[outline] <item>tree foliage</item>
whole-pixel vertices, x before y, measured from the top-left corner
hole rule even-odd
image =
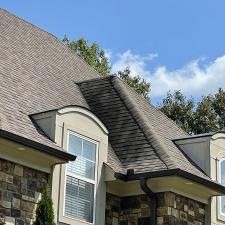
[[[125,70],[117,72],[117,76],[123,80],[138,93],[142,95],[143,97],[149,101],[150,101],[149,95],[150,89],[150,83],[149,83],[144,79],[138,75],[136,76],[131,76],[131,72],[128,66]]]
[[[67,36],[65,36],[63,40],[63,43],[68,46],[68,47],[82,58],[100,74],[103,76],[105,76],[109,75],[110,71],[110,67],[108,59],[105,54],[105,51],[99,47],[96,43],[94,43],[90,45],[89,46],[88,41],[82,38],[78,40],[72,41],[71,42]]]
[[[206,96],[202,97],[201,101],[197,104],[197,107],[194,113],[194,118],[192,130],[192,133],[198,134],[202,133],[206,133],[218,130],[217,125],[217,117],[213,107],[214,97],[209,95],[210,96]]]
[[[174,93],[168,92],[166,98],[164,98],[161,107],[160,105],[160,110],[173,120],[183,129],[189,133],[193,132],[192,131],[192,127],[193,115],[194,102],[192,98],[191,99],[187,99],[180,91],[175,91]]]
[[[214,95],[213,104],[213,109],[214,109],[217,116],[218,126],[221,130],[222,129],[225,127],[225,91],[221,88],[219,88],[218,92]]]
[[[52,199],[49,196],[47,192],[47,189],[45,188],[42,195],[42,199],[39,202],[37,206],[36,213],[36,219],[33,224],[36,225],[55,225],[54,219],[54,215]]]
[[[109,60],[106,55],[104,49],[100,48],[96,43],[94,43],[90,45],[87,40],[86,40],[82,38],[77,40],[71,41],[69,39],[66,35],[63,40],[63,43],[68,46],[68,47],[82,58],[91,66],[102,76],[106,76],[110,75],[111,66],[110,65]],[[140,94],[145,98],[150,101],[149,95],[150,89],[150,83],[149,83],[138,75],[134,76],[131,76],[131,73],[129,68],[128,67],[122,71],[117,71],[116,75],[126,82],[129,86],[133,88]]]
[[[187,132],[191,134],[198,134],[211,132],[220,130],[224,128],[225,120],[225,92],[220,88],[216,94],[214,95],[203,96],[197,104],[195,104],[192,98],[188,99],[179,91],[176,91],[172,94],[169,92],[159,108],[163,112],[170,118],[173,120],[182,128]]]
[[[196,105],[193,98],[188,98],[180,91],[176,91],[172,93],[168,92],[167,96],[163,99],[162,103],[159,107],[160,110],[173,120],[183,129],[187,132],[191,134],[197,134],[209,132],[218,130],[224,128],[225,124],[225,91],[219,89],[217,93],[214,95],[203,96],[200,101]],[[95,43],[89,45],[88,41],[82,38],[77,40],[71,41],[65,36],[63,43],[69,47],[73,51],[81,57],[98,72],[101,76],[106,76],[110,75],[111,66],[104,50]],[[150,102],[149,94],[150,90],[150,84],[144,79],[138,75],[132,76],[129,68],[128,67],[122,71],[118,71],[116,75]]]

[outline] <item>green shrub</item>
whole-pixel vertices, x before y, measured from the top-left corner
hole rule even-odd
[[[55,225],[54,218],[53,203],[51,198],[48,194],[47,189],[45,188],[42,195],[42,198],[39,202],[37,206],[36,213],[36,219],[34,223],[32,224],[37,225]]]

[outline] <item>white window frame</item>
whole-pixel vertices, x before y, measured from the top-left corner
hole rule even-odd
[[[222,175],[221,169],[221,165],[224,160],[225,162],[225,158],[223,158],[219,160],[219,171],[218,176],[219,180],[218,178],[220,184],[222,184],[222,178],[221,173]],[[221,209],[222,209],[222,196],[219,196],[219,214],[225,218],[225,213],[223,213]]]
[[[79,222],[90,224],[95,224],[95,220],[96,202],[96,195],[97,187],[96,189],[97,184],[98,176],[97,178],[98,172],[97,174],[98,168],[98,160],[99,142],[97,141],[80,134],[73,131],[69,130],[67,134],[67,144],[66,149],[68,153],[69,141],[69,136],[72,135],[73,135],[87,141],[95,144],[96,146],[96,152],[95,171],[95,180],[90,180],[92,179],[86,178],[81,176],[67,171],[67,166],[66,164],[65,173],[65,178],[64,182],[65,186],[63,196],[64,196],[63,205],[63,216],[72,220],[81,221]],[[93,208],[93,214],[92,216],[93,220],[92,222],[88,222],[84,220],[78,219],[80,218],[75,218],[65,215],[65,202],[66,190],[66,186],[67,176],[70,176],[79,180],[81,180],[90,183],[94,185],[94,189]]]

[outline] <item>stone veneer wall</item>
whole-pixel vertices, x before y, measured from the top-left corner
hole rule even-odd
[[[150,201],[149,197],[145,195],[133,196],[126,197],[120,198],[114,195],[107,193],[106,200],[106,220],[105,224],[108,225],[149,225],[150,217]]]
[[[164,193],[159,193],[158,196],[157,223],[159,225],[172,225],[176,224],[183,225],[204,225],[205,223],[205,206],[204,204],[185,197],[175,194],[171,192],[166,192]]]
[[[37,203],[40,200],[43,189],[47,184],[48,180],[48,174],[26,167],[1,159],[0,160],[0,224],[13,225],[25,225],[32,224],[34,220]]]
[[[170,192],[166,192],[157,194],[158,203],[157,214],[157,225],[205,225],[205,205],[196,201],[190,199]],[[107,193],[106,204],[106,218],[105,225],[150,225],[150,200],[148,196],[144,195],[125,197],[121,198],[111,194]]]

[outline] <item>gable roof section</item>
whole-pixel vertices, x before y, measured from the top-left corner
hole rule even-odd
[[[118,78],[114,76],[95,79],[78,83],[81,90],[91,109],[103,122],[109,131],[109,140],[116,154],[120,160],[124,168],[128,169],[134,169],[136,174],[140,173],[161,171],[177,169],[181,169],[197,176],[207,179],[209,179],[173,142],[172,140],[182,136],[189,136],[171,120],[150,104],[142,97]]]
[[[60,41],[52,35],[0,8],[0,82],[1,86],[0,91],[0,129],[13,134],[42,144],[58,150],[63,150],[50,140],[38,130],[28,115],[59,108],[69,105],[79,105],[87,108],[89,107],[82,95],[78,87],[74,84],[73,80],[80,81],[84,79],[90,79],[99,76],[89,65],[71,51]]]

